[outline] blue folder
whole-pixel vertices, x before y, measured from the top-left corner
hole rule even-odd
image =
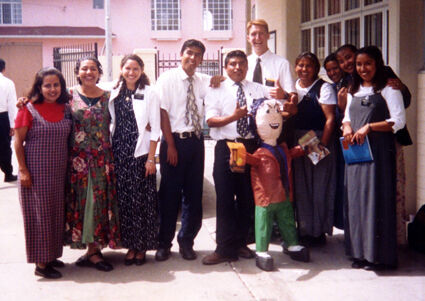
[[[340,137],[340,142],[344,159],[346,163],[347,164],[351,164],[368,162],[372,162],[373,160],[373,155],[371,150],[369,141],[367,135],[366,137],[363,144],[359,145],[360,144],[354,144],[350,145],[349,143],[344,140],[344,137]]]

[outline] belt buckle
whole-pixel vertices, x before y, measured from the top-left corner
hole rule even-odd
[[[186,139],[191,137],[192,135],[192,133],[190,132],[181,132],[183,133],[178,133],[179,138],[182,139]]]

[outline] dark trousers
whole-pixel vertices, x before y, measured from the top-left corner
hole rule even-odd
[[[0,115],[0,168],[4,173],[7,176],[11,175],[13,171],[11,161],[12,154],[11,145],[10,126],[8,114],[7,112],[2,112]]]
[[[174,134],[175,145],[178,153],[178,162],[177,166],[172,166],[167,163],[167,149],[168,145],[164,139],[161,141],[160,150],[160,167],[161,177],[159,193],[160,215],[159,248],[170,248],[175,234],[177,218],[180,205],[181,205],[181,228],[178,234],[177,239],[180,246],[185,246],[192,247],[196,236],[200,229],[202,222],[202,199],[205,151],[203,137],[199,139],[195,137],[181,139]]]
[[[216,251],[219,255],[227,257],[237,257],[237,251],[239,248],[247,245],[247,238],[248,232],[251,222],[251,217],[254,206],[254,203],[249,173],[251,169],[247,168],[244,173],[232,173],[229,166],[230,152],[225,140],[219,140],[216,145],[215,150],[215,158],[213,170],[213,176],[215,184],[216,196],[216,238],[217,246]]]

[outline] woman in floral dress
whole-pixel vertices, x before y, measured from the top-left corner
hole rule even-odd
[[[74,248],[84,248],[88,245],[88,252],[75,263],[79,266],[93,267],[102,271],[109,271],[113,269],[112,265],[105,260],[100,251],[102,247],[108,246],[112,248],[118,247],[120,239],[118,217],[118,211],[115,188],[115,181],[109,129],[110,119],[108,108],[109,93],[105,92],[96,85],[102,73],[100,62],[94,56],[78,60],[75,71],[79,85],[69,90],[72,97],[70,102],[73,120],[73,130],[70,144],[69,189],[66,207],[66,220],[67,242]]]

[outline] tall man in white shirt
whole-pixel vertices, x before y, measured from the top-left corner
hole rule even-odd
[[[155,257],[157,261],[167,260],[171,254],[170,251],[176,228],[177,217],[180,205],[182,209],[181,220],[182,225],[177,237],[182,257],[187,260],[196,260],[196,254],[193,249],[194,240],[201,227],[202,219],[202,199],[204,164],[204,140],[202,132],[202,125],[204,113],[204,100],[211,78],[207,75],[195,72],[196,68],[201,64],[206,47],[199,41],[193,39],[185,41],[181,49],[181,66],[165,72],[159,77],[155,87],[159,97],[161,110],[161,126],[163,137],[160,146],[160,165],[161,179],[159,192],[160,218],[159,246]]]
[[[16,176],[12,174],[13,170],[11,162],[12,152],[10,144],[11,144],[11,138],[14,134],[14,123],[16,100],[16,93],[15,86],[12,80],[9,79],[3,75],[6,65],[4,60],[0,58],[0,169],[5,173],[4,182],[12,182],[17,180]]]
[[[215,251],[203,258],[203,264],[210,265],[228,261],[236,261],[238,257],[253,258],[253,253],[247,246],[247,236],[254,204],[249,173],[250,171],[248,167],[244,173],[232,173],[229,166],[230,152],[226,141],[236,141],[244,144],[248,152],[252,152],[258,147],[258,143],[247,124],[247,114],[250,109],[254,99],[269,97],[268,89],[264,86],[245,80],[248,67],[247,57],[244,52],[237,50],[228,53],[225,60],[225,69],[229,78],[224,81],[219,88],[210,90],[206,97],[206,119],[209,126],[211,137],[216,140],[213,174],[216,193],[216,238],[217,246]]]
[[[247,79],[265,85],[271,86],[270,91],[270,96],[277,99],[287,98],[289,94],[295,95],[295,89],[289,63],[286,59],[271,52],[268,47],[268,40],[270,36],[267,22],[262,19],[248,21],[247,28],[247,41],[251,44],[253,52],[248,58],[248,66]]]

